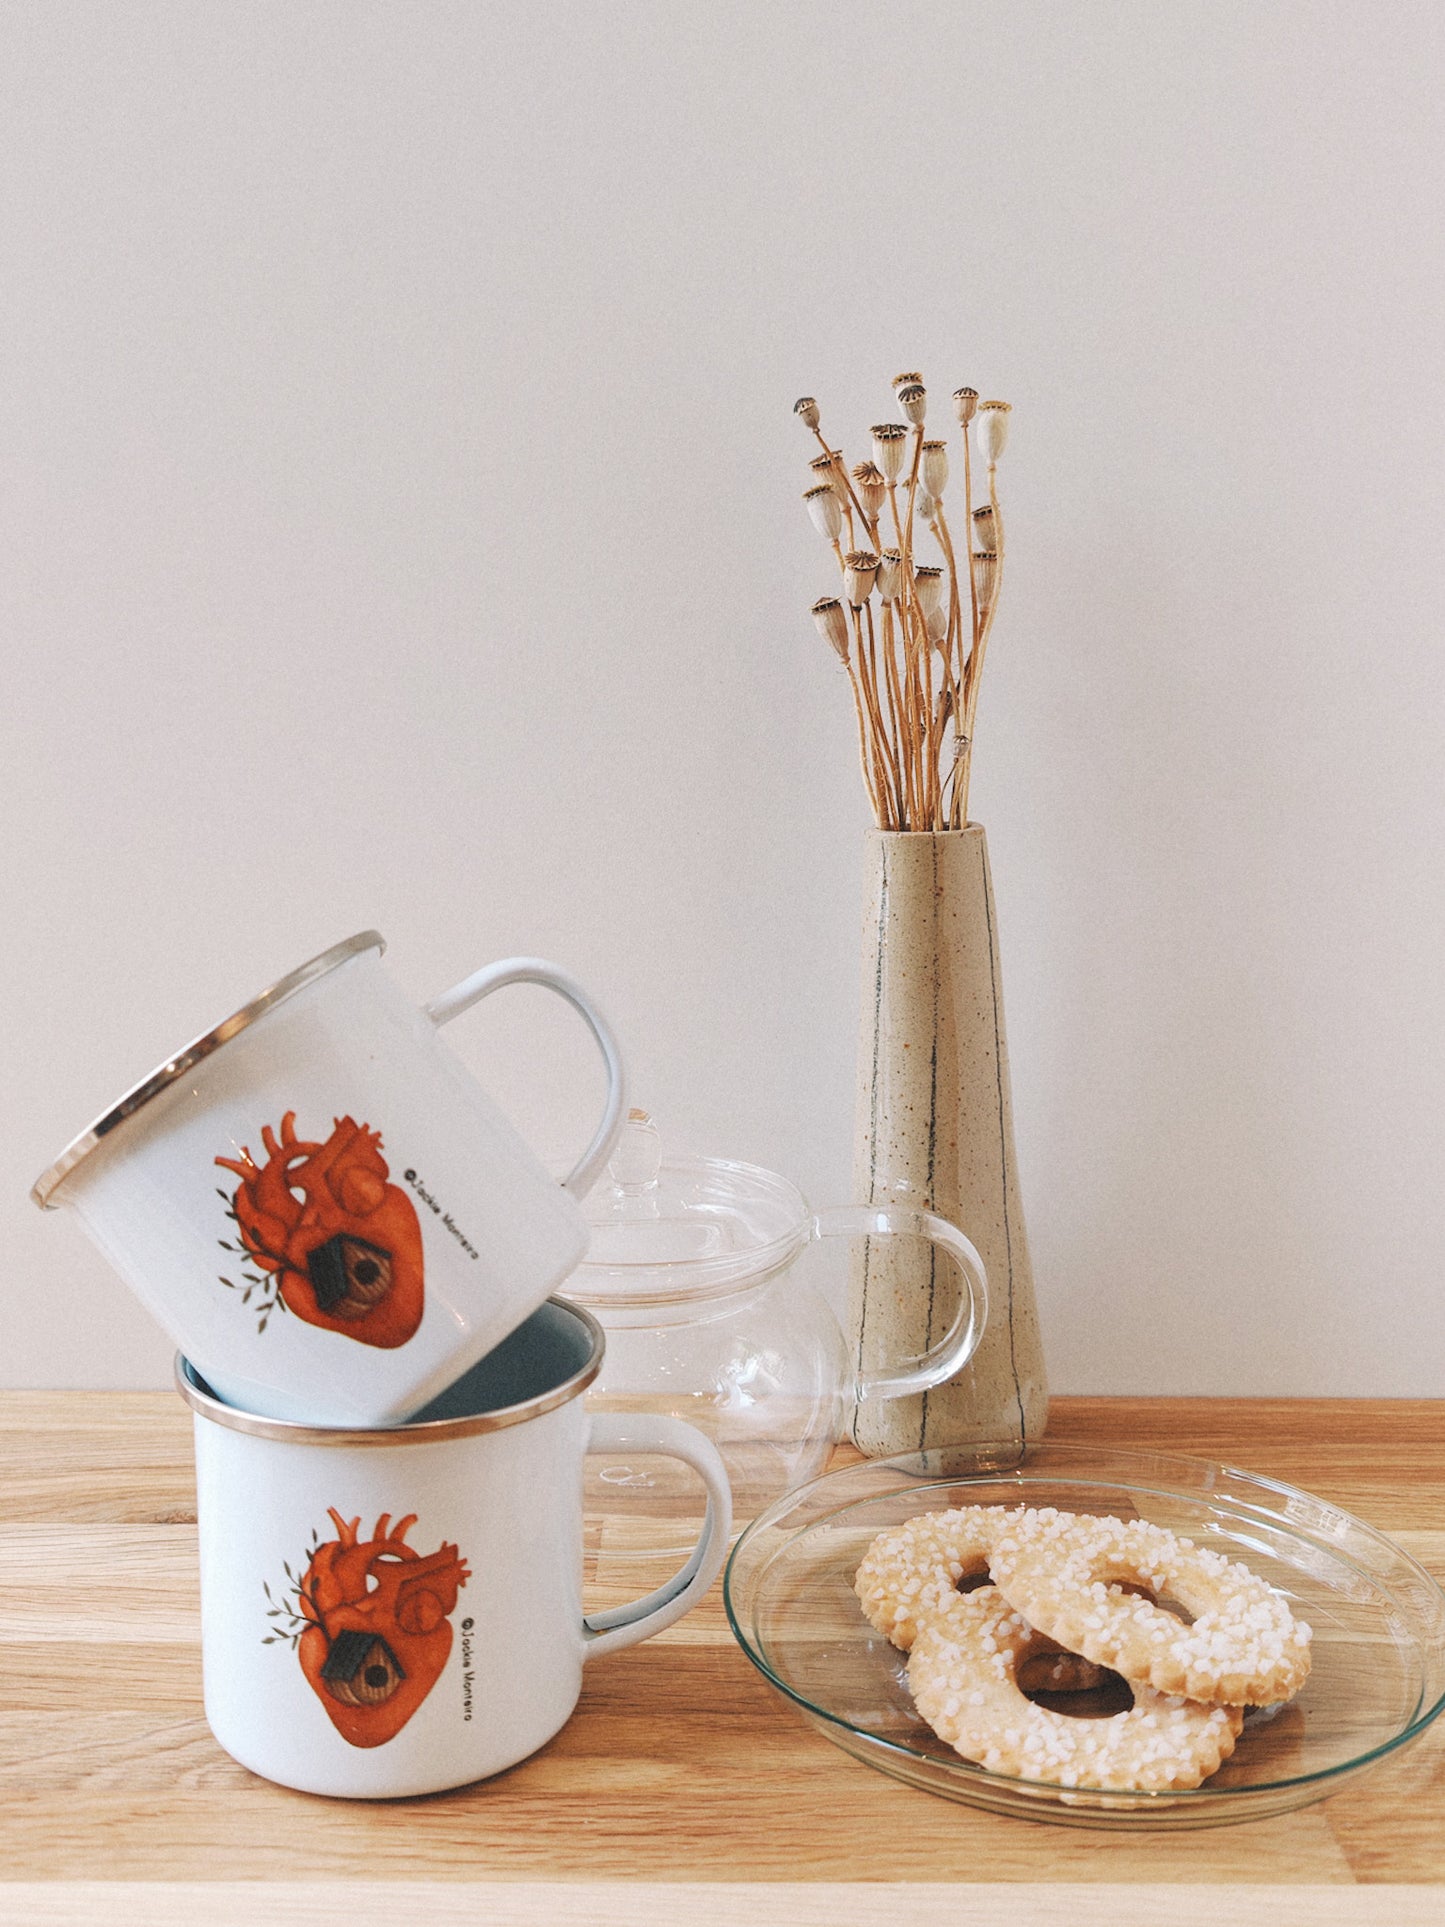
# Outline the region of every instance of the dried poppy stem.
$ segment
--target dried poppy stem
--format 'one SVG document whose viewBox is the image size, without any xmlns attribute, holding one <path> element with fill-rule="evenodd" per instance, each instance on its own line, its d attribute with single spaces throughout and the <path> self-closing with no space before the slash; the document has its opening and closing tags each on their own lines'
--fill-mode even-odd
<svg viewBox="0 0 1445 1927">
<path fill-rule="evenodd" d="M 941 503 L 933 526 L 946 559 L 949 576 L 949 625 L 945 653 L 946 692 L 939 711 L 937 735 L 932 752 L 935 767 L 939 770 L 936 810 L 937 827 L 957 827 L 944 811 L 943 796 L 957 769 L 957 753 L 950 758 L 947 776 L 942 775 L 941 768 L 945 733 L 950 722 L 957 729 L 962 712 L 962 684 L 967 661 L 963 647 L 963 613 L 956 558 L 947 522 Z M 972 638 L 970 634 L 969 656 L 972 652 Z"/>
<path fill-rule="evenodd" d="M 996 463 L 990 462 L 988 471 L 991 518 L 999 543 L 989 562 L 987 574 L 981 586 L 980 600 L 982 607 L 980 632 L 971 657 L 967 687 L 964 726 L 968 742 L 960 777 L 961 803 L 965 823 L 971 767 L 971 753 L 982 668 L 998 602 L 1003 568 L 1002 529 L 996 494 Z"/>
<path fill-rule="evenodd" d="M 972 492 L 970 440 L 965 427 L 964 434 L 964 470 L 965 509 L 964 532 L 968 547 L 967 553 L 971 615 L 971 648 L 977 641 L 979 630 L 979 618 L 977 588 L 973 558 L 972 535 Z"/>
<path fill-rule="evenodd" d="M 907 667 L 913 739 L 911 770 L 914 779 L 912 799 L 914 820 L 922 823 L 926 815 L 927 753 L 931 732 L 927 718 L 930 705 L 924 686 L 924 672 L 930 655 L 926 616 L 918 596 L 913 561 L 913 528 L 924 435 L 925 391 L 920 381 L 896 385 L 896 398 L 914 427 L 914 445 L 908 484 L 906 531 L 902 544 L 907 564 L 906 589 L 910 611 L 908 627 L 912 638 Z"/>
<path fill-rule="evenodd" d="M 875 759 L 874 736 L 864 709 L 864 701 L 858 673 L 852 660 L 847 618 L 839 598 L 822 598 L 813 605 L 813 614 L 820 632 L 838 656 L 848 675 L 854 701 L 859 740 L 860 762 L 865 784 L 876 814 L 882 818 L 883 800 L 879 790 L 873 765 Z"/>
<path fill-rule="evenodd" d="M 927 780 L 924 807 L 927 826 L 936 830 L 945 827 L 942 812 L 943 777 L 940 764 L 946 728 L 956 709 L 954 653 L 957 644 L 960 606 L 956 570 L 944 528 L 941 532 L 942 508 L 937 506 L 931 526 L 946 556 L 948 580 L 948 599 L 946 612 L 941 601 L 929 606 L 928 618 L 931 646 L 928 658 L 929 690 L 925 715 L 926 727 L 925 769 Z M 940 686 L 935 697 L 932 686 L 932 656 L 935 649 L 940 659 Z M 919 570 L 920 577 L 931 572 Z"/>
<path fill-rule="evenodd" d="M 902 594 L 899 605 L 899 626 L 902 655 L 899 707 L 901 735 L 900 746 L 908 778 L 906 787 L 910 822 L 917 821 L 921 813 L 916 778 L 921 765 L 915 704 L 917 631 L 923 624 L 914 586 L 911 543 L 900 514 L 897 498 L 897 474 L 888 480 L 888 501 L 902 562 Z"/>
<path fill-rule="evenodd" d="M 956 558 L 945 515 L 940 504 L 933 528 L 945 556 L 949 579 L 949 649 L 948 662 L 951 688 L 956 705 L 965 657 L 962 653 L 962 610 Z"/>
<path fill-rule="evenodd" d="M 867 707 L 860 675 L 855 672 L 850 661 L 849 673 L 859 734 L 859 754 L 865 782 L 879 823 L 886 821 L 891 816 L 891 803 L 887 769 L 879 750 L 878 733 L 871 714 Z"/>
<path fill-rule="evenodd" d="M 869 608 L 865 642 L 863 622 L 865 607 L 853 607 L 851 613 L 860 659 L 867 664 L 867 685 L 870 714 L 874 727 L 873 753 L 878 774 L 878 787 L 883 806 L 879 813 L 880 827 L 898 827 L 900 815 L 897 799 L 901 790 L 901 774 L 883 714 L 877 687 L 877 647 Z"/>
<path fill-rule="evenodd" d="M 956 390 L 953 398 L 964 446 L 964 485 L 966 557 L 968 565 L 970 612 L 970 645 L 967 660 L 963 659 L 960 647 L 960 684 L 955 711 L 955 749 L 950 771 L 953 793 L 949 822 L 950 828 L 962 828 L 965 822 L 967 775 L 971 737 L 964 724 L 963 688 L 972 671 L 979 640 L 979 605 L 972 535 L 973 526 L 970 425 L 976 414 L 979 394 L 971 386 Z"/>
<path fill-rule="evenodd" d="M 908 756 L 902 692 L 896 649 L 897 604 L 884 605 L 882 646 L 883 680 L 887 701 L 887 726 L 884 732 L 890 761 L 894 772 L 900 827 L 908 815 L 908 787 L 907 782 Z M 870 615 L 869 632 L 871 646 L 875 637 Z"/>
<path fill-rule="evenodd" d="M 875 809 L 881 824 L 891 817 L 891 780 L 884 752 L 886 737 L 876 686 L 876 661 L 871 647 L 865 647 L 859 609 L 855 605 L 849 609 L 857 654 L 858 676 L 868 723 L 868 743 L 867 754 L 873 773 L 870 789 L 875 799 Z M 829 605 L 839 612 L 829 620 L 835 627 L 841 623 L 846 644 L 847 618 L 842 615 L 842 604 L 835 599 L 825 599 L 825 605 L 815 605 L 815 615 L 821 606 Z"/>
<path fill-rule="evenodd" d="M 907 825 L 907 798 L 906 767 L 899 744 L 897 724 L 890 733 L 885 733 L 885 746 L 888 763 L 893 776 L 894 812 L 893 827 L 902 829 Z M 871 606 L 867 612 L 870 651 L 877 646 Z M 884 644 L 885 664 L 889 658 L 886 638 Z M 895 674 L 893 688 L 896 695 L 897 686 Z M 884 609 L 885 626 L 888 611 Z"/>
</svg>

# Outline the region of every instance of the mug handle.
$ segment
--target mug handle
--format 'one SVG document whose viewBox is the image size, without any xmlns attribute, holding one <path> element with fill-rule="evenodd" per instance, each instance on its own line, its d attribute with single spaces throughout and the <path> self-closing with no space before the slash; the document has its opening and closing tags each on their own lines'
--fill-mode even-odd
<svg viewBox="0 0 1445 1927">
<path fill-rule="evenodd" d="M 722 1459 L 713 1444 L 693 1427 L 672 1417 L 625 1414 L 593 1415 L 586 1449 L 590 1453 L 656 1453 L 679 1459 L 700 1473 L 708 1493 L 703 1528 L 693 1552 L 681 1569 L 652 1593 L 620 1607 L 584 1617 L 584 1661 L 635 1644 L 659 1632 L 687 1613 L 705 1594 L 722 1567 L 731 1534 L 732 1504 L 730 1485 Z"/>
<path fill-rule="evenodd" d="M 612 1029 L 579 983 L 567 973 L 545 960 L 524 957 L 505 959 L 482 968 L 423 1007 L 425 1015 L 437 1026 L 447 1023 L 496 990 L 514 984 L 537 984 L 555 991 L 576 1009 L 588 1026 L 602 1054 L 607 1071 L 608 1087 L 602 1119 L 583 1157 L 561 1184 L 579 1202 L 594 1184 L 614 1146 L 625 1111 L 625 1079 L 619 1051 Z"/>
<path fill-rule="evenodd" d="M 939 1342 L 920 1355 L 906 1357 L 889 1369 L 857 1373 L 852 1394 L 855 1401 L 906 1396 L 927 1391 L 955 1375 L 972 1357 L 982 1337 L 988 1314 L 986 1274 L 980 1255 L 969 1239 L 951 1223 L 930 1211 L 887 1205 L 835 1208 L 817 1213 L 812 1222 L 812 1237 L 842 1237 L 921 1236 L 950 1254 L 959 1269 L 964 1287 L 952 1323 Z"/>
</svg>

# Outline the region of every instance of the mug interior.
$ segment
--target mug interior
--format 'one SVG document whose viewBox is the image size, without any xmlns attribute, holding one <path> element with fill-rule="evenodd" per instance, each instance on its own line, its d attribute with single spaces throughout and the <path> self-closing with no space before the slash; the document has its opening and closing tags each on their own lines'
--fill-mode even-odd
<svg viewBox="0 0 1445 1927">
<path fill-rule="evenodd" d="M 593 1338 L 586 1326 L 568 1309 L 550 1301 L 543 1304 L 497 1346 L 412 1417 L 411 1424 L 460 1419 L 491 1412 L 539 1398 L 584 1370 L 592 1354 Z"/>
<path fill-rule="evenodd" d="M 362 1428 L 321 1426 L 255 1416 L 221 1398 L 187 1358 L 176 1357 L 177 1387 L 198 1415 L 232 1428 L 275 1439 L 336 1445 L 418 1442 L 507 1426 L 538 1415 L 584 1392 L 600 1370 L 604 1344 L 603 1329 L 587 1311 L 555 1299 L 546 1301 L 504 1340 L 405 1422 L 391 1426 Z"/>
</svg>

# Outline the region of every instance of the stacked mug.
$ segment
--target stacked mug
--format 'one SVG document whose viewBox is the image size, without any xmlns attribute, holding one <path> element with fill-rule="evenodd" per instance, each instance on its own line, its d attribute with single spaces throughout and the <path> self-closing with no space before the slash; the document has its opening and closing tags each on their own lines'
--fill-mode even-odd
<svg viewBox="0 0 1445 1927">
<path fill-rule="evenodd" d="M 311 960 L 161 1066 L 69 1146 L 31 1193 L 44 1208 L 66 1205 L 178 1345 L 177 1386 L 195 1415 L 205 1712 L 218 1742 L 244 1766 L 285 1785 L 327 1795 L 386 1797 L 436 1792 L 500 1771 L 541 1747 L 571 1717 L 586 1659 L 648 1637 L 683 1615 L 712 1584 L 728 1545 L 732 1500 L 716 1448 L 681 1420 L 640 1414 L 586 1415 L 581 1398 L 602 1367 L 604 1334 L 588 1310 L 550 1296 L 585 1255 L 589 1234 L 578 1204 L 606 1163 L 624 1114 L 624 1076 L 612 1032 L 582 987 L 551 964 L 516 958 L 483 968 L 418 1011 L 383 971 L 380 935 L 367 931 Z M 439 1027 L 496 990 L 520 982 L 549 987 L 582 1014 L 605 1060 L 608 1097 L 591 1145 L 562 1185 L 549 1175 L 438 1034 Z M 697 1470 L 709 1494 L 702 1532 L 685 1565 L 647 1598 L 591 1618 L 582 1615 L 582 1465 L 588 1451 L 671 1455 Z"/>
</svg>

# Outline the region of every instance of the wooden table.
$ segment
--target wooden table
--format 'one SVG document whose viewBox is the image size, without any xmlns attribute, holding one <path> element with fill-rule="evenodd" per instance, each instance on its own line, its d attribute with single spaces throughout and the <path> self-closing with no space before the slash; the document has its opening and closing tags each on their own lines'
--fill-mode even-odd
<svg viewBox="0 0 1445 1927">
<path fill-rule="evenodd" d="M 581 1705 L 569 1726 L 541 1753 L 497 1779 L 451 1795 L 381 1804 L 322 1801 L 271 1786 L 228 1760 L 202 1718 L 190 1415 L 168 1394 L 0 1393 L 0 1785 L 0 1922 L 293 1923 L 444 1923 L 706 1921 L 1018 1927 L 1039 1923 L 1258 1921 L 1292 1924 L 1445 1922 L 1445 1719 L 1421 1741 L 1407 1799 L 1392 1763 L 1327 1801 L 1277 1819 L 1172 1836 L 1111 1834 L 1038 1825 L 976 1812 L 882 1778 L 826 1743 L 772 1693 L 731 1642 L 717 1587 L 702 1608 L 657 1640 L 589 1666 Z M 1445 1402 L 1060 1399 L 1053 1410 L 1051 1437 L 1179 1450 L 1227 1460 L 1304 1486 L 1363 1515 L 1445 1579 Z M 589 1551 L 589 1605 L 620 1599 L 642 1589 L 598 1528 Z"/>
</svg>

